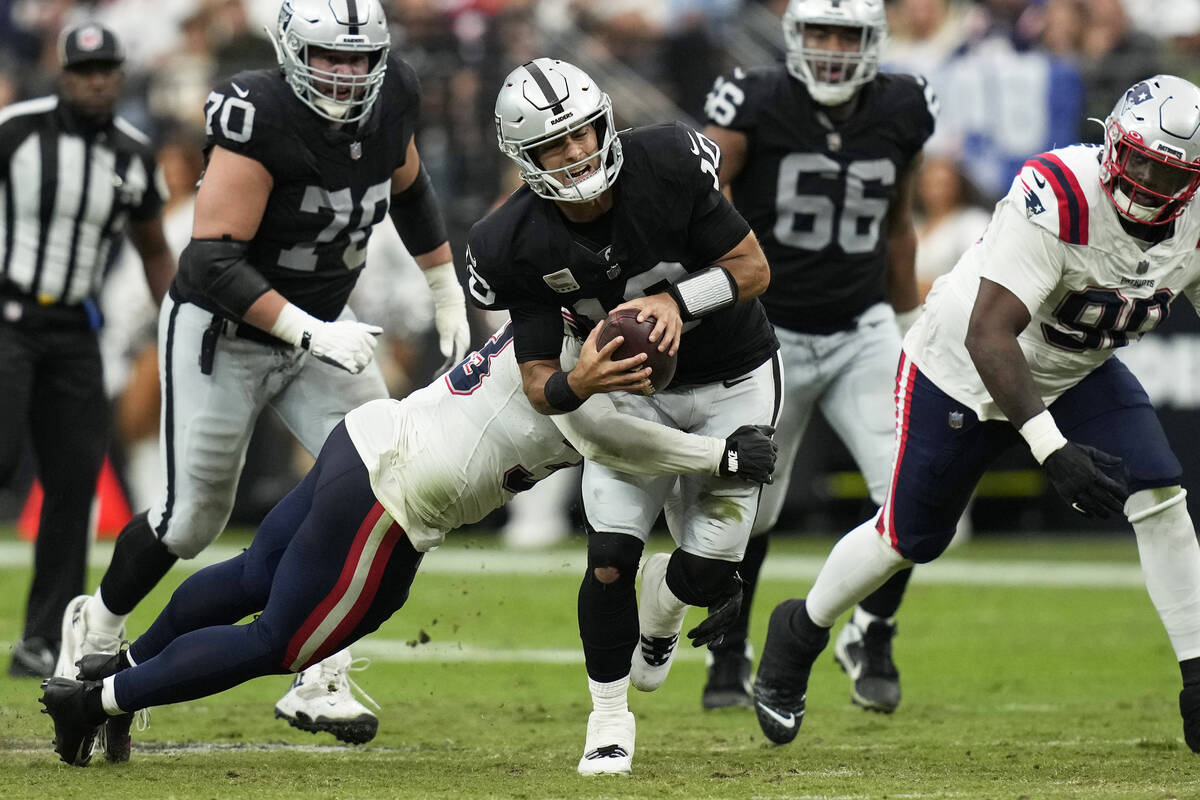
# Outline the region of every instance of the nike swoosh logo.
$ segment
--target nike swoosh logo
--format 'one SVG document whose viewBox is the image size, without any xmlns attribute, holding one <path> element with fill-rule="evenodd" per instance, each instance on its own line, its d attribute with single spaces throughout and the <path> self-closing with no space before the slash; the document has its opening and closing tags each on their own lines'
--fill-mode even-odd
<svg viewBox="0 0 1200 800">
<path fill-rule="evenodd" d="M 796 718 L 794 714 L 789 712 L 786 717 L 765 705 L 761 703 L 756 703 L 757 707 L 764 713 L 785 728 L 790 729 L 796 727 Z"/>
<path fill-rule="evenodd" d="M 1045 180 L 1040 176 L 1040 173 L 1035 170 L 1033 174 L 1034 179 L 1039 188 L 1045 188 L 1047 184 Z"/>
<path fill-rule="evenodd" d="M 752 378 L 754 375 L 748 375 L 738 379 L 728 380 L 723 381 L 723 386 L 726 388 L 731 388 Z"/>
<path fill-rule="evenodd" d="M 249 92 L 243 89 L 235 83 L 231 83 L 231 85 L 234 90 L 240 98 L 244 98 L 248 96 Z"/>
</svg>

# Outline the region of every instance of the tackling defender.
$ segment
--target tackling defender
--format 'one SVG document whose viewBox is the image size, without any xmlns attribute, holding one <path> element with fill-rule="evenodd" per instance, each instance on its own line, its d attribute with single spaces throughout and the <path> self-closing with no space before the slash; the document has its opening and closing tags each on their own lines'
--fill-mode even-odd
<svg viewBox="0 0 1200 800">
<path fill-rule="evenodd" d="M 500 149 L 517 164 L 524 183 L 503 205 L 472 227 L 467 261 L 471 298 L 484 309 L 509 308 L 525 392 L 535 409 L 547 414 L 570 412 L 582 398 L 559 362 L 558 328 L 561 305 L 586 318 L 599 319 L 616 308 L 634 308 L 657 321 L 651 337 L 663 351 L 679 355 L 672 385 L 650 396 L 627 394 L 613 399 L 624 412 L 709 436 L 739 421 L 773 425 L 779 411 L 780 383 L 776 338 L 756 297 L 769 283 L 768 264 L 748 225 L 721 193 L 717 181 L 721 152 L 708 138 L 678 123 L 616 131 L 610 98 L 583 71 L 566 62 L 539 57 L 508 74 L 494 106 Z M 578 595 L 579 625 L 593 705 L 578 771 L 584 775 L 631 772 L 636 724 L 627 704 L 628 684 L 652 692 L 667 676 L 688 605 L 713 606 L 710 626 L 721 630 L 736 613 L 741 593 L 736 573 L 758 505 L 759 487 L 714 475 L 673 477 L 643 477 L 589 462 L 584 467 L 583 490 L 588 537 L 588 567 Z M 634 582 L 646 537 L 671 495 L 677 550 L 645 559 L 639 609 Z M 697 647 L 711 637 L 692 637 Z"/>
<path fill-rule="evenodd" d="M 741 615 L 719 646 L 710 644 L 711 660 L 701 702 L 708 708 L 751 704 L 748 631 L 751 603 L 771 531 L 782 511 L 796 454 L 813 412 L 819 410 L 849 449 L 866 481 L 871 501 L 880 505 L 886 493 L 894 434 L 891 422 L 891 392 L 903 334 L 920 313 L 914 266 L 916 236 L 912 214 L 912 196 L 923 145 L 933 131 L 935 105 L 923 80 L 901 75 L 877 74 L 880 52 L 888 32 L 882 0 L 792 0 L 783 17 L 787 64 L 733 73 L 718 79 L 706 102 L 707 134 L 723 151 L 720 180 L 757 234 L 771 266 L 773 281 L 761 299 L 781 344 L 786 397 L 777 433 L 782 453 L 778 480 L 764 490 L 761 508 L 739 572 L 745 584 Z M 837 641 L 834 654 L 852 680 L 852 701 L 867 709 L 891 713 L 900 702 L 899 675 L 892 658 L 895 618 L 912 570 L 902 570 L 855 608 Z"/>
<path fill-rule="evenodd" d="M 507 323 L 481 348 L 429 386 L 400 401 L 377 399 L 351 411 L 332 433 L 306 478 L 266 516 L 249 548 L 233 559 L 205 568 L 185 580 L 148 631 L 117 656 L 91 655 L 81 661 L 82 682 L 59 677 L 44 682 L 42 701 L 55 723 L 56 750 L 67 764 L 87 765 L 95 731 L 109 716 L 213 694 L 258 676 L 302 670 L 376 629 L 404 604 L 423 553 L 442 543 L 446 531 L 476 521 L 555 470 L 578 463 L 584 457 L 633 474 L 728 474 L 732 463 L 746 481 L 768 481 L 776 455 L 768 430 L 744 425 L 726 439 L 692 435 L 618 412 L 606 391 L 641 390 L 648 384 L 644 353 L 618 362 L 609 360 L 623 336 L 596 350 L 597 325 L 581 348 L 573 336 L 562 344 L 564 361 L 580 360 L 570 373 L 573 384 L 587 400 L 576 412 L 549 418 L 534 411 L 522 393 L 511 328 Z M 233 624 L 258 611 L 262 613 L 246 625 Z"/>
<path fill-rule="evenodd" d="M 56 674 L 73 676 L 75 662 L 86 652 L 114 652 L 124 633 L 125 619 L 178 558 L 192 558 L 216 538 L 227 523 L 256 417 L 266 406 L 274 409 L 309 452 L 315 453 L 348 410 L 388 393 L 372 354 L 380 328 L 357 321 L 345 304 L 364 262 L 371 228 L 388 214 L 432 287 L 443 354 L 453 363 L 465 353 L 469 337 L 466 310 L 437 200 L 413 139 L 420 103 L 419 85 L 411 67 L 390 51 L 390 37 L 380 0 L 284 0 L 273 36 L 281 68 L 240 73 L 216 87 L 206 102 L 206 168 L 197 195 L 193 233 L 159 319 L 164 487 L 163 497 L 125 526 L 96 595 L 75 598 L 63 618 L 63 645 Z M 276 715 L 351 742 L 366 742 L 376 734 L 377 718 L 350 694 L 343 654 L 325 679 L 298 680 L 276 707 Z M 127 752 L 127 731 L 111 731 L 108 756 L 119 761 Z"/>
<path fill-rule="evenodd" d="M 1003 451 L 1024 441 L 1063 499 L 1084 516 L 1126 515 L 1135 533 L 1146 586 L 1180 664 L 1183 686 L 1179 700 L 1187 746 L 1200 753 L 1200 550 L 1181 484 L 1181 470 L 1144 389 L 1113 352 L 1157 326 L 1183 293 L 1200 311 L 1200 209 L 1195 197 L 1200 181 L 1200 88 L 1181 78 L 1161 74 L 1131 86 L 1104 122 L 1104 147 L 1077 145 L 1046 152 L 1027 161 L 998 205 L 984 236 L 932 287 L 924 313 L 906 337 L 897 382 L 897 445 L 889 493 L 880 512 L 836 543 L 806 599 L 785 600 L 773 611 L 754 689 L 760 727 L 773 742 L 791 742 L 801 725 L 810 666 L 826 644 L 835 618 L 901 568 L 935 559 L 951 541 L 958 518 L 983 472 Z"/>
</svg>

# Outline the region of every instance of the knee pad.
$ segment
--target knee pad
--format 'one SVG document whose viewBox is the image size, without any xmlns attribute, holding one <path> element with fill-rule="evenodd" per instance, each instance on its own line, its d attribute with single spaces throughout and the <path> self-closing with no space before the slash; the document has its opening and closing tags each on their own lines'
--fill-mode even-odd
<svg viewBox="0 0 1200 800">
<path fill-rule="evenodd" d="M 587 574 L 593 577 L 597 568 L 614 568 L 618 570 L 619 576 L 616 583 L 633 585 L 644 546 L 642 541 L 632 535 L 616 533 L 595 532 L 588 535 L 588 557 Z"/>
<path fill-rule="evenodd" d="M 676 549 L 669 560 L 666 573 L 666 583 L 671 592 L 681 601 L 689 605 L 704 607 L 718 603 L 728 597 L 737 587 L 737 563 L 702 557 Z"/>
</svg>

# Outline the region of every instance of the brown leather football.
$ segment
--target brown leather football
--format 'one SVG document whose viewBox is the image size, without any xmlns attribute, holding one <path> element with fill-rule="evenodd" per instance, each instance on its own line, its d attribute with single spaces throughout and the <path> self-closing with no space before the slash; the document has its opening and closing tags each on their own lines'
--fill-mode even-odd
<svg viewBox="0 0 1200 800">
<path fill-rule="evenodd" d="M 612 356 L 614 360 L 629 358 L 639 353 L 645 353 L 649 356 L 644 364 L 652 369 L 651 377 L 652 389 L 647 394 L 663 390 L 673 379 L 677 364 L 677 356 L 673 357 L 657 349 L 659 342 L 651 343 L 648 338 L 654 328 L 656 318 L 648 317 L 642 323 L 637 322 L 638 311 L 634 308 L 611 312 L 606 319 L 597 339 L 597 347 L 601 348 L 617 336 L 624 336 L 624 340 Z"/>
</svg>

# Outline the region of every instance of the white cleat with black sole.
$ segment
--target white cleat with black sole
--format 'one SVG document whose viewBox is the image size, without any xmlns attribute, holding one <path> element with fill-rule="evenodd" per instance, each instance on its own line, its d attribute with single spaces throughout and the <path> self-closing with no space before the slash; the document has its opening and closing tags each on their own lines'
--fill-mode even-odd
<svg viewBox="0 0 1200 800">
<path fill-rule="evenodd" d="M 275 716 L 286 720 L 295 728 L 314 733 L 329 733 L 339 740 L 349 744 L 363 744 L 374 738 L 378 727 L 378 720 L 375 714 L 356 699 L 351 690 L 355 690 L 375 708 L 380 708 L 349 676 L 348 672 L 364 670 L 369 662 L 366 658 L 352 660 L 348 650 L 342 650 L 297 674 L 290 689 L 275 706 Z"/>
</svg>

